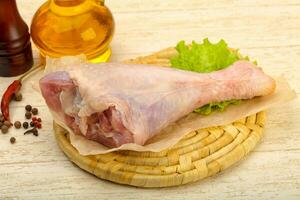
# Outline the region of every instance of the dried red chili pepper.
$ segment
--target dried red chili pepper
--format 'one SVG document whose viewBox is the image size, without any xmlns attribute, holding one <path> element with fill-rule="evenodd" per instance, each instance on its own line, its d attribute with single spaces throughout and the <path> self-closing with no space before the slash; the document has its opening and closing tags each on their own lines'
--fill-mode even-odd
<svg viewBox="0 0 300 200">
<path fill-rule="evenodd" d="M 2 97 L 1 104 L 1 111 L 3 116 L 5 120 L 10 121 L 9 116 L 9 104 L 11 100 L 15 93 L 17 93 L 20 89 L 22 85 L 20 78 L 19 80 L 16 80 L 11 83 L 4 93 Z"/>
<path fill-rule="evenodd" d="M 9 114 L 9 104 L 14 94 L 20 91 L 22 85 L 22 81 L 28 76 L 38 69 L 42 69 L 43 63 L 41 63 L 24 74 L 17 80 L 13 81 L 8 87 L 4 93 L 1 100 L 1 111 L 3 116 L 5 120 L 10 121 Z"/>
</svg>

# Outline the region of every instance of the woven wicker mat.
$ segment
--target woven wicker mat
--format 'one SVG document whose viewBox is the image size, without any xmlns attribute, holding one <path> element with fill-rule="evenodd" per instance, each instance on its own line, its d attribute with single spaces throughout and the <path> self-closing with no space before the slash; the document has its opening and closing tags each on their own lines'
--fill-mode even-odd
<svg viewBox="0 0 300 200">
<path fill-rule="evenodd" d="M 82 156 L 77 151 L 70 143 L 68 137 L 68 132 L 54 123 L 54 130 L 56 138 L 60 147 L 69 158 L 74 163 L 84 170 L 89 172 L 102 179 L 118 183 L 141 187 L 164 187 L 181 185 L 196 181 L 213 175 L 224 170 L 240 160 L 248 154 L 255 146 L 261 138 L 266 116 L 264 111 L 259 113 L 252 115 L 228 125 L 197 130 L 188 134 L 172 148 L 157 153 L 151 152 L 119 151 L 102 155 L 88 156 Z M 151 55 L 126 61 L 126 63 L 134 63 L 153 64 L 166 66 L 170 66 L 169 58 L 177 53 L 174 48 L 169 48 Z"/>
</svg>

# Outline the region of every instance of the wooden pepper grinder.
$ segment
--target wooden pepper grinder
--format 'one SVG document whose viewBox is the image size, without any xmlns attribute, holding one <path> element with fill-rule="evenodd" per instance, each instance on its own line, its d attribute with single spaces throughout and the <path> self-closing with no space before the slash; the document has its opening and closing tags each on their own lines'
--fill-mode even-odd
<svg viewBox="0 0 300 200">
<path fill-rule="evenodd" d="M 31 50 L 30 35 L 27 26 L 19 14 L 15 0 L 0 0 L 0 76 L 7 77 L 16 76 L 24 73 L 30 69 L 33 65 L 32 48 Z"/>
</svg>

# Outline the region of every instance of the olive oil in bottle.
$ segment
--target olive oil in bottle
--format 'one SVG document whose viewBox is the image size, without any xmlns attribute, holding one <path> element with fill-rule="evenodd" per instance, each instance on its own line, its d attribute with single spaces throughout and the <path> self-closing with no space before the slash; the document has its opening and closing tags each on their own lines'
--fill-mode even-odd
<svg viewBox="0 0 300 200">
<path fill-rule="evenodd" d="M 111 52 L 109 45 L 114 33 L 114 21 L 110 10 L 104 5 L 102 1 L 96 0 L 49 0 L 42 5 L 34 15 L 31 26 L 31 35 L 33 41 L 39 49 L 42 56 L 59 57 L 69 55 L 76 55 L 83 54 L 92 62 L 105 62 L 110 58 Z"/>
</svg>

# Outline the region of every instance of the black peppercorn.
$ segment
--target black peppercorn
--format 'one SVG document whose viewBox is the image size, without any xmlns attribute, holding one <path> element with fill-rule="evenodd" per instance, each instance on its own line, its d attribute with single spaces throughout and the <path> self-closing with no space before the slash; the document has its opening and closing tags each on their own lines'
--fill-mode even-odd
<svg viewBox="0 0 300 200">
<path fill-rule="evenodd" d="M 23 128 L 26 129 L 27 129 L 29 125 L 28 122 L 23 122 Z"/>
<path fill-rule="evenodd" d="M 14 124 L 15 128 L 17 129 L 21 128 L 22 125 L 20 121 L 16 121 Z"/>
<path fill-rule="evenodd" d="M 17 92 L 14 96 L 14 100 L 17 101 L 21 101 L 22 99 L 22 94 L 19 92 Z"/>
<path fill-rule="evenodd" d="M 33 121 L 31 121 L 30 124 L 31 127 L 34 127 L 35 125 Z"/>
<path fill-rule="evenodd" d="M 7 133 L 9 128 L 5 125 L 2 125 L 1 130 L 2 133 L 5 134 Z"/>
<path fill-rule="evenodd" d="M 27 111 L 25 114 L 26 119 L 31 119 L 32 114 L 30 113 L 32 112 Z"/>
<path fill-rule="evenodd" d="M 32 110 L 32 106 L 30 105 L 26 105 L 25 108 L 25 110 L 30 112 Z"/>
<path fill-rule="evenodd" d="M 8 127 L 10 127 L 12 124 L 8 121 L 4 121 L 4 123 L 2 123 Z"/>
<path fill-rule="evenodd" d="M 33 108 L 31 112 L 32 112 L 33 115 L 37 115 L 38 113 L 38 109 L 37 108 Z"/>
<path fill-rule="evenodd" d="M 14 144 L 16 140 L 15 137 L 11 137 L 10 140 L 11 144 Z"/>
</svg>

